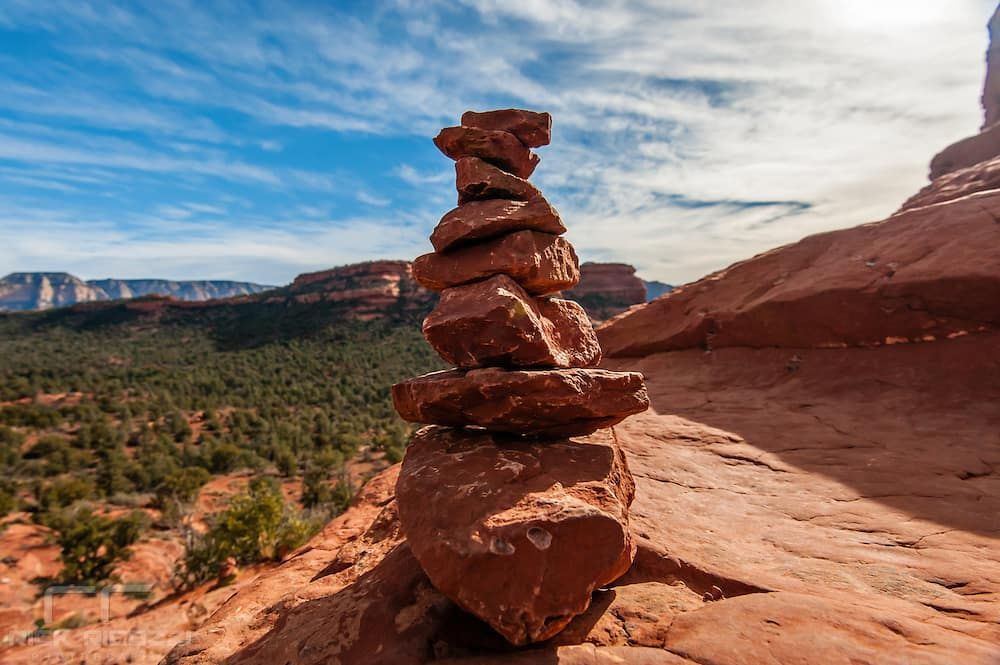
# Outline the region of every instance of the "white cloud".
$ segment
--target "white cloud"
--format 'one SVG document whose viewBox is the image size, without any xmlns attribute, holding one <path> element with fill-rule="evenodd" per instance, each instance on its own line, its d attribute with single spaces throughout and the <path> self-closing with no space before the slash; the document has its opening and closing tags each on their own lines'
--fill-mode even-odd
<svg viewBox="0 0 1000 665">
<path fill-rule="evenodd" d="M 369 206 L 382 207 L 388 206 L 391 202 L 391 199 L 375 195 L 365 191 L 359 191 L 356 195 L 357 200 L 364 204 Z"/>
<path fill-rule="evenodd" d="M 430 184 L 437 184 L 446 183 L 454 178 L 453 170 L 449 168 L 440 172 L 430 173 L 421 172 L 409 164 L 404 163 L 396 167 L 393 172 L 396 176 L 405 182 L 415 187 L 421 187 Z"/>
<path fill-rule="evenodd" d="M 102 13 L 83 2 L 12 0 L 0 8 L 0 25 L 36 27 L 59 35 L 73 57 L 124 67 L 146 99 L 143 107 L 130 106 L 71 75 L 44 89 L 15 81 L 10 67 L 3 68 L 18 95 L 7 107 L 26 114 L 35 103 L 43 113 L 106 128 L 113 124 L 157 138 L 154 146 L 72 132 L 23 131 L 0 122 L 0 159 L 31 165 L 31 172 L 6 173 L 7 180 L 33 178 L 56 188 L 77 187 L 76 177 L 106 182 L 124 170 L 157 174 L 197 174 L 276 188 L 347 192 L 369 206 L 388 206 L 384 217 L 340 219 L 331 242 L 349 238 L 353 257 L 379 257 L 376 250 L 423 251 L 425 227 L 436 214 L 421 214 L 396 233 L 405 196 L 388 197 L 355 174 L 275 166 L 235 157 L 229 147 L 246 141 L 267 151 L 286 147 L 275 136 L 282 127 L 335 133 L 380 141 L 431 136 L 467 108 L 515 105 L 552 111 L 555 142 L 539 151 L 543 159 L 535 179 L 561 210 L 583 257 L 634 262 L 645 277 L 680 283 L 812 232 L 862 223 L 885 216 L 923 183 L 931 154 L 979 126 L 978 102 L 991 1 L 983 0 L 874 0 L 745 1 L 642 0 L 598 2 L 587 0 L 482 0 L 380 3 L 377 20 L 363 21 L 320 8 L 283 7 L 251 16 L 214 5 L 172 0 L 152 4 L 142 15 L 123 9 Z M 147 262 L 159 250 L 164 271 L 246 267 L 244 278 L 269 282 L 255 273 L 256 265 L 305 266 L 319 245 L 270 229 L 259 243 L 232 221 L 233 246 L 170 244 L 143 245 Z M 440 171 L 390 149 L 376 155 L 376 172 L 391 173 L 434 205 L 451 197 L 451 165 L 442 156 Z M 249 118 L 260 134 L 245 137 L 213 120 L 183 122 L 205 108 Z M 129 258 L 88 242 L 90 254 L 128 267 Z M 180 200 L 155 203 L 189 212 L 188 221 L 197 222 L 212 212 L 185 208 Z M 324 246 L 326 266 L 343 253 Z M 89 45 L 90 34 L 101 34 L 110 45 Z M 370 243 L 398 237 L 401 244 L 384 247 Z M 348 230 L 353 222 L 369 236 Z"/>
</svg>

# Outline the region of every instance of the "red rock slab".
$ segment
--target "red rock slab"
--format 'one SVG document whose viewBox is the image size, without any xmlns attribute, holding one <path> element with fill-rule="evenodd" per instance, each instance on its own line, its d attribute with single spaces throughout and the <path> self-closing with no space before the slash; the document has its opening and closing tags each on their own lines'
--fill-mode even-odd
<svg viewBox="0 0 1000 665">
<path fill-rule="evenodd" d="M 494 199 L 511 199 L 525 201 L 541 196 L 539 190 L 526 180 L 510 174 L 476 157 L 465 157 L 455 161 L 456 184 L 459 205 L 475 200 Z"/>
<path fill-rule="evenodd" d="M 783 592 L 748 595 L 709 604 L 703 608 L 677 617 L 670 627 L 668 648 L 674 653 L 698 663 L 875 663 L 889 665 L 908 665 L 912 663 L 964 663 L 995 664 L 1000 658 L 1000 649 L 985 642 L 968 641 L 959 655 L 945 642 L 951 640 L 947 630 L 882 607 L 869 608 L 852 603 L 837 602 L 825 597 Z"/>
<path fill-rule="evenodd" d="M 585 438 L 538 442 L 430 426 L 417 432 L 408 445 L 397 485 L 399 516 L 409 547 L 435 587 L 465 610 L 481 618 L 513 644 L 522 645 L 551 638 L 589 606 L 593 589 L 614 581 L 628 570 L 636 551 L 628 529 L 628 509 L 634 497 L 635 486 L 624 455 L 610 430 Z"/>
<path fill-rule="evenodd" d="M 647 410 L 649 402 L 642 375 L 634 372 L 614 372 L 598 369 L 508 370 L 496 368 L 486 368 L 466 371 L 454 370 L 434 372 L 393 385 L 392 392 L 395 408 L 403 418 L 411 422 L 459 427 L 480 427 L 490 431 L 543 436 L 577 436 L 615 425 L 630 415 Z"/>
<path fill-rule="evenodd" d="M 606 357 L 640 356 L 656 352 L 689 348 L 716 349 L 734 347 L 834 348 L 840 346 L 874 346 L 903 343 L 926 343 L 1000 328 L 1000 202 L 1000 190 L 990 190 L 934 205 L 904 210 L 880 222 L 823 233 L 755 256 L 620 315 L 597 330 Z"/>
<path fill-rule="evenodd" d="M 942 175 L 923 188 L 903 204 L 899 212 L 915 208 L 947 202 L 984 191 L 1000 189 L 1000 157 Z"/>
<path fill-rule="evenodd" d="M 531 230 L 559 235 L 567 231 L 558 213 L 544 198 L 539 196 L 528 201 L 521 201 L 506 199 L 495 199 L 470 202 L 459 206 L 446 213 L 429 237 L 436 252 L 443 252 L 460 245 L 521 230 Z"/>
<path fill-rule="evenodd" d="M 506 274 L 512 277 L 531 295 L 543 295 L 573 287 L 580 279 L 579 262 L 571 244 L 563 238 L 550 234 L 527 231 L 519 231 L 487 241 L 456 249 L 443 254 L 433 253 L 420 256 L 413 263 L 412 274 L 419 284 L 430 290 L 437 291 L 482 279 L 497 274 Z"/>
<path fill-rule="evenodd" d="M 529 147 L 537 147 L 548 145 L 551 141 L 551 131 L 552 119 L 550 114 L 546 112 L 537 112 L 515 109 L 504 109 L 484 112 L 467 111 L 462 115 L 461 125 L 489 130 L 500 130 L 512 133 L 525 145 Z"/>
<path fill-rule="evenodd" d="M 444 128 L 434 139 L 435 145 L 447 156 L 455 160 L 465 157 L 477 157 L 497 166 L 502 169 L 522 178 L 528 178 L 536 167 L 540 159 L 514 135 L 505 131 L 489 130 L 462 126 Z"/>
<path fill-rule="evenodd" d="M 462 368 L 490 366 L 537 367 L 589 367 L 600 362 L 601 352 L 593 327 L 585 311 L 576 303 L 567 300 L 530 297 L 513 279 L 505 275 L 497 275 L 487 280 L 444 290 L 439 303 L 423 323 L 423 335 L 445 361 Z"/>
</svg>

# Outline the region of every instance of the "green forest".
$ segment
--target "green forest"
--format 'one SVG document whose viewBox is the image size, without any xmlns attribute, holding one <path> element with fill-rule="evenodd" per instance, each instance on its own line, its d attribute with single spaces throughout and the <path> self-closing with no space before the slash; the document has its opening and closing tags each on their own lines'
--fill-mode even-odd
<svg viewBox="0 0 1000 665">
<path fill-rule="evenodd" d="M 392 314 L 374 322 L 352 321 L 334 306 L 253 303 L 205 308 L 156 308 L 146 313 L 122 305 L 0 316 L 0 515 L 23 510 L 35 521 L 53 529 L 64 552 L 63 582 L 97 584 L 108 581 L 115 560 L 128 557 L 128 546 L 149 529 L 179 529 L 201 487 L 215 476 L 244 470 L 257 479 L 222 512 L 209 517 L 209 532 L 179 534 L 188 541 L 188 554 L 178 576 L 190 584 L 209 578 L 226 559 L 244 563 L 278 557 L 303 542 L 349 502 L 355 491 L 344 464 L 364 454 L 383 453 L 388 462 L 399 460 L 411 430 L 393 411 L 389 388 L 395 381 L 438 368 L 440 362 L 419 334 L 419 317 Z M 288 478 L 303 483 L 298 506 L 286 501 L 277 487 Z M 105 516 L 110 507 L 135 511 L 116 520 Z"/>
</svg>

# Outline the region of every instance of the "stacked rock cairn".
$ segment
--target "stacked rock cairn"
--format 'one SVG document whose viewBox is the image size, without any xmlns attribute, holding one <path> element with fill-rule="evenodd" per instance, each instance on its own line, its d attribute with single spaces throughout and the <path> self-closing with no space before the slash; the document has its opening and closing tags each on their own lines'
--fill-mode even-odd
<svg viewBox="0 0 1000 665">
<path fill-rule="evenodd" d="M 392 390 L 395 408 L 406 421 L 429 425 L 410 438 L 397 485 L 397 503 L 408 546 L 434 586 L 462 608 L 482 619 L 514 645 L 550 639 L 587 608 L 594 590 L 614 581 L 630 568 L 636 550 L 628 529 L 628 511 L 636 488 L 611 426 L 649 407 L 642 374 L 596 369 L 602 353 L 590 319 L 579 304 L 551 296 L 579 282 L 579 264 L 560 216 L 528 179 L 540 160 L 531 150 L 551 142 L 551 116 L 545 113 L 510 109 L 462 115 L 461 126 L 444 128 L 433 141 L 455 163 L 459 206 L 443 216 L 430 238 L 435 251 L 414 260 L 413 277 L 424 286 L 441 294 L 438 304 L 422 325 L 426 339 L 452 368 L 397 383 Z"/>
</svg>

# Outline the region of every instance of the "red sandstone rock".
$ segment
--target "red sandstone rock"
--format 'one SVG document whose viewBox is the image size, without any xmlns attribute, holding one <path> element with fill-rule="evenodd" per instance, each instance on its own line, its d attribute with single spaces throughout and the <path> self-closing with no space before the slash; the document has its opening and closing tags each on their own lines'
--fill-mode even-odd
<svg viewBox="0 0 1000 665">
<path fill-rule="evenodd" d="M 635 551 L 628 530 L 628 508 L 633 499 L 635 486 L 622 453 L 609 430 L 587 438 L 534 442 L 437 427 L 424 428 L 411 439 L 396 488 L 401 522 L 411 549 L 435 587 L 466 610 L 487 622 L 513 644 L 522 645 L 551 638 L 588 607 L 593 590 L 620 577 L 629 568 Z"/>
<path fill-rule="evenodd" d="M 395 408 L 404 419 L 416 423 L 481 427 L 490 431 L 547 436 L 579 436 L 616 424 L 630 415 L 644 411 L 649 405 L 642 374 L 613 372 L 597 369 L 511 370 L 484 368 L 464 372 L 456 370 L 436 372 L 393 385 L 392 392 Z"/>
<path fill-rule="evenodd" d="M 514 109 L 505 109 L 485 112 L 466 111 L 462 116 L 461 125 L 489 130 L 500 130 L 512 133 L 525 145 L 529 147 L 537 147 L 548 145 L 551 140 L 551 129 L 552 119 L 550 114 Z"/>
<path fill-rule="evenodd" d="M 482 279 L 497 274 L 506 274 L 512 277 L 531 295 L 543 295 L 557 292 L 575 285 L 579 279 L 578 259 L 570 243 L 563 238 L 550 234 L 527 231 L 519 231 L 490 240 L 453 250 L 444 254 L 432 253 L 420 256 L 413 263 L 413 277 L 425 288 L 437 291 Z"/>
<path fill-rule="evenodd" d="M 515 231 L 530 230 L 558 235 L 567 231 L 558 213 L 542 196 L 526 201 L 496 199 L 468 202 L 446 213 L 430 236 L 431 243 L 438 253 L 473 241 L 487 239 Z"/>
<path fill-rule="evenodd" d="M 601 263 L 587 262 L 581 265 L 581 277 L 577 286 L 563 293 L 564 297 L 578 301 L 595 320 L 605 320 L 625 310 L 632 305 L 646 302 L 646 287 L 642 280 L 635 276 L 635 267 L 622 263 Z"/>
<path fill-rule="evenodd" d="M 1000 190 L 992 190 L 942 204 L 903 211 L 881 222 L 816 235 L 760 255 L 678 289 L 646 305 L 624 313 L 597 330 L 606 357 L 644 355 L 655 352 L 689 348 L 716 349 L 729 346 L 806 348 L 873 345 L 940 340 L 1000 327 Z"/>
<path fill-rule="evenodd" d="M 442 130 L 434 140 L 435 145 L 447 156 L 455 160 L 467 157 L 477 157 L 497 166 L 502 169 L 522 178 L 529 178 L 540 160 L 536 155 L 511 133 L 504 131 L 487 130 L 470 127 L 450 127 Z"/>
<path fill-rule="evenodd" d="M 524 367 L 589 367 L 600 362 L 601 351 L 586 312 L 576 303 L 566 300 L 530 297 L 513 279 L 505 275 L 497 275 L 487 280 L 444 290 L 437 306 L 424 321 L 423 332 L 428 341 L 446 361 L 458 367 L 471 368 L 486 365 Z"/>
<path fill-rule="evenodd" d="M 466 157 L 455 161 L 456 184 L 459 205 L 475 200 L 494 199 L 511 199 L 525 201 L 542 196 L 539 190 L 526 180 L 510 174 L 476 157 Z"/>
</svg>

